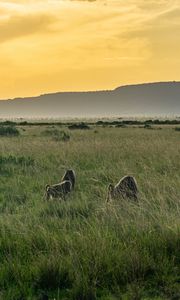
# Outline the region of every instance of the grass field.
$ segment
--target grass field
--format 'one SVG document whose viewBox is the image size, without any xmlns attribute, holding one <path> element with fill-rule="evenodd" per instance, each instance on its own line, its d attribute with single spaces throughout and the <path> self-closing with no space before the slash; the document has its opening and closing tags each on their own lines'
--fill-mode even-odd
<svg viewBox="0 0 180 300">
<path fill-rule="evenodd" d="M 0 299 L 7 300 L 46 299 L 45 294 L 51 299 L 100 300 L 180 299 L 180 133 L 170 127 L 152 130 L 141 128 L 92 128 L 88 130 L 73 130 L 63 129 L 71 138 L 63 141 L 46 130 L 55 131 L 53 126 L 22 126 L 18 128 L 21 134 L 16 137 L 0 137 Z M 108 184 L 118 182 L 126 173 L 135 176 L 140 191 L 138 204 L 122 200 L 106 204 L 106 193 Z M 75 189 L 65 202 L 58 199 L 48 201 L 44 200 L 45 185 L 59 182 L 66 168 L 73 168 L 77 176 L 77 183 Z M 58 131 L 63 128 L 57 126 Z"/>
</svg>

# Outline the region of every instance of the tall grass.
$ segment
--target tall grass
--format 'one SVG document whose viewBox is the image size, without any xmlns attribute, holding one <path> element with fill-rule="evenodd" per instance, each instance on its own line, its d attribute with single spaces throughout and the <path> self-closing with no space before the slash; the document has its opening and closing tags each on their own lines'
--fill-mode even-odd
<svg viewBox="0 0 180 300">
<path fill-rule="evenodd" d="M 0 139 L 0 148 L 2 161 L 0 165 L 1 178 L 0 183 L 0 299 L 10 300 L 31 299 L 43 299 L 43 295 L 47 295 L 51 299 L 68 299 L 83 300 L 104 299 L 108 300 L 123 299 L 179 299 L 180 293 L 180 217 L 180 163 L 179 156 L 180 152 L 179 133 L 169 128 L 161 130 L 149 130 L 134 128 L 100 128 L 96 134 L 93 130 L 85 131 L 73 131 L 68 143 L 54 141 L 51 136 L 43 136 L 37 127 L 32 133 L 31 128 L 26 127 L 26 133 L 18 137 Z M 115 183 L 125 174 L 130 174 L 136 177 L 140 191 L 138 204 L 122 200 L 105 204 L 107 185 L 111 182 Z M 65 203 L 57 199 L 47 202 L 44 198 L 44 185 L 58 182 L 67 168 L 75 169 L 77 176 L 77 184 L 74 190 Z M 19 157 L 23 157 L 23 163 L 17 163 Z M 25 162 L 34 162 L 29 164 Z"/>
</svg>

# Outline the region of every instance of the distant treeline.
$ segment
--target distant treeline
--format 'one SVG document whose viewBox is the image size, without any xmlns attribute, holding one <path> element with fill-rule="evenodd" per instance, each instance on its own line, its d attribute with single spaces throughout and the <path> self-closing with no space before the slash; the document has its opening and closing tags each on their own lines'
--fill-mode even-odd
<svg viewBox="0 0 180 300">
<path fill-rule="evenodd" d="M 161 120 L 157 119 L 153 120 L 149 119 L 150 120 L 131 120 L 111 121 L 101 121 L 101 120 L 96 122 L 95 124 L 98 125 L 115 125 L 143 125 L 147 124 L 154 125 L 178 125 L 180 124 L 180 120 L 175 120 L 177 119 L 171 120 Z"/>
<path fill-rule="evenodd" d="M 19 122 L 11 121 L 8 120 L 0 122 L 0 125 L 9 126 L 47 126 L 51 125 L 68 126 L 70 130 L 71 129 L 80 129 L 85 128 L 83 129 L 88 129 L 88 125 L 105 126 L 115 126 L 120 127 L 126 125 L 142 125 L 142 126 L 146 124 L 153 125 L 180 125 L 180 119 L 175 119 L 171 120 L 167 119 L 165 120 L 153 119 L 150 119 L 146 120 L 112 120 L 114 121 L 108 120 L 106 121 L 100 120 L 93 122 L 88 121 L 86 122 L 39 122 L 33 122 L 23 121 Z"/>
</svg>

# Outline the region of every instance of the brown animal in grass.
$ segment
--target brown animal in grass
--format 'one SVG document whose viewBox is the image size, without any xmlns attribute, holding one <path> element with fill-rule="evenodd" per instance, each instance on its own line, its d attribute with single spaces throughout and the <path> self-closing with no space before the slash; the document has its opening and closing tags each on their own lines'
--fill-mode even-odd
<svg viewBox="0 0 180 300">
<path fill-rule="evenodd" d="M 57 184 L 51 185 L 46 185 L 46 199 L 49 200 L 51 198 L 61 198 L 65 200 L 66 195 L 71 192 L 72 188 L 72 184 L 70 180 L 65 180 Z"/>
<path fill-rule="evenodd" d="M 127 198 L 133 200 L 137 201 L 137 197 L 138 191 L 137 184 L 135 178 L 132 176 L 124 176 L 115 186 L 111 184 L 108 187 L 107 202 L 108 202 L 119 197 Z"/>
<path fill-rule="evenodd" d="M 76 179 L 75 171 L 71 169 L 68 169 L 63 176 L 61 180 L 63 180 L 61 181 L 67 180 L 71 181 L 72 187 L 73 190 L 75 185 Z"/>
</svg>

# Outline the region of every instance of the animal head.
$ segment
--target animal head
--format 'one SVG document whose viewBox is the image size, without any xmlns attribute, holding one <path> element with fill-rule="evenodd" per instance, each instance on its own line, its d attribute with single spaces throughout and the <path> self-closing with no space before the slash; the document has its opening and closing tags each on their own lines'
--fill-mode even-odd
<svg viewBox="0 0 180 300">
<path fill-rule="evenodd" d="M 74 189 L 76 178 L 75 171 L 71 169 L 68 169 L 65 173 L 61 180 L 63 181 L 66 180 L 70 180 L 72 184 L 72 189 Z"/>
<path fill-rule="evenodd" d="M 114 194 L 114 185 L 113 184 L 109 184 L 107 193 L 107 197 L 106 201 L 109 202 L 112 198 Z"/>
</svg>

